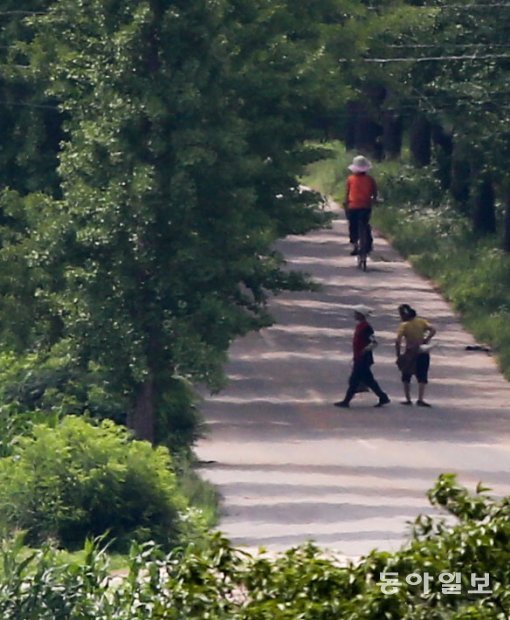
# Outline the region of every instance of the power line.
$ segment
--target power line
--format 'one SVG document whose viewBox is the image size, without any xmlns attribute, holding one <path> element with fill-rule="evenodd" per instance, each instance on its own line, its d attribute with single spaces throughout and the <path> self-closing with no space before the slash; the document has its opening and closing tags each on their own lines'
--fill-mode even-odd
<svg viewBox="0 0 510 620">
<path fill-rule="evenodd" d="M 470 55 L 457 55 L 441 56 L 419 57 L 405 57 L 383 58 L 341 58 L 337 61 L 341 63 L 348 62 L 378 63 L 382 64 L 394 62 L 408 62 L 451 61 L 476 60 L 501 59 L 506 59 L 510 60 L 510 55 L 508 54 L 503 55 L 497 54 L 488 54 L 482 55 L 472 54 Z"/>
<path fill-rule="evenodd" d="M 493 3 L 489 4 L 450 4 L 427 6 L 419 6 L 414 8 L 419 9 L 426 9 L 430 10 L 460 8 L 460 9 L 483 8 L 506 8 L 510 7 L 510 3 Z M 379 7 L 365 7 L 369 10 L 375 11 L 380 10 Z"/>
<path fill-rule="evenodd" d="M 38 108 L 55 110 L 59 111 L 60 110 L 58 106 L 51 105 L 47 104 L 38 104 L 19 102 L 13 102 L 4 100 L 0 100 L 0 105 L 4 105 L 10 107 L 19 107 Z"/>
<path fill-rule="evenodd" d="M 392 48 L 433 48 L 442 47 L 440 48 L 449 47 L 474 47 L 479 48 L 483 47 L 494 48 L 510 48 L 510 44 L 494 44 L 489 42 L 477 43 L 455 43 L 441 42 L 443 43 L 431 44 L 389 44 L 385 47 Z"/>
<path fill-rule="evenodd" d="M 438 8 L 442 9 L 459 8 L 467 9 L 474 8 L 482 8 L 505 7 L 510 7 L 510 3 L 499 3 L 481 4 L 477 4 L 473 3 L 471 4 L 467 4 L 463 5 L 459 4 L 450 4 L 438 5 L 430 7 L 420 7 L 423 8 Z"/>
<path fill-rule="evenodd" d="M 13 10 L 11 11 L 0 11 L 0 16 L 4 15 L 9 16 L 15 16 L 13 15 L 20 16 L 46 15 L 45 14 L 47 13 L 40 11 L 31 11 L 17 10 Z"/>
<path fill-rule="evenodd" d="M 462 55 L 440 56 L 421 57 L 413 58 L 373 58 L 361 59 L 365 62 L 381 63 L 396 62 L 418 62 L 441 61 L 477 60 L 500 59 L 510 59 L 510 55 L 489 54 L 481 56 L 474 54 L 470 55 Z"/>
</svg>

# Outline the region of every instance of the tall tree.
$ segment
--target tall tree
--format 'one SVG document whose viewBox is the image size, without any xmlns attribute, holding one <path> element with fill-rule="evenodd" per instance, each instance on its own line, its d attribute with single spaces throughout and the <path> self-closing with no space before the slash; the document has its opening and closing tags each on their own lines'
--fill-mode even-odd
<svg viewBox="0 0 510 620">
<path fill-rule="evenodd" d="M 440 163 L 443 173 L 445 165 L 452 164 L 451 191 L 462 206 L 471 195 L 473 227 L 481 226 L 480 196 L 490 195 L 487 174 L 491 174 L 492 184 L 497 195 L 504 199 L 509 174 L 510 140 L 508 107 L 504 105 L 507 98 L 510 64 L 506 27 L 510 14 L 510 5 L 500 4 L 491 6 L 480 3 L 459 2 L 451 3 L 444 0 L 439 0 L 432 6 L 424 9 L 432 16 L 432 25 L 427 39 L 421 40 L 412 54 L 415 58 L 408 84 L 413 86 L 418 94 L 420 107 L 430 120 L 443 128 L 447 127 L 453 149 L 448 146 L 452 159 L 443 151 Z M 482 203 L 491 204 L 491 196 Z"/>
<path fill-rule="evenodd" d="M 303 232 L 324 221 L 315 201 L 298 190 L 297 175 L 310 155 L 299 146 L 308 134 L 307 121 L 327 82 L 315 68 L 325 63 L 322 29 L 312 19 L 332 11 L 332 2 L 313 2 L 301 16 L 292 3 L 275 3 L 268 0 L 209 3 L 201 0 L 168 3 L 162 0 L 123 2 L 96 0 L 81 3 L 77 13 L 75 0 L 58 0 L 39 21 L 40 35 L 33 51 L 41 72 L 50 69 L 50 94 L 61 102 L 67 136 L 60 159 L 63 199 L 49 202 L 47 216 L 55 225 L 38 239 L 51 248 L 58 279 L 39 293 L 63 321 L 62 336 L 71 340 L 83 365 L 99 364 L 108 371 L 111 389 L 130 402 L 128 423 L 140 437 L 157 440 L 156 431 L 179 385 L 186 379 L 205 382 L 214 389 L 221 385 L 224 355 L 233 337 L 268 323 L 265 304 L 267 291 L 303 285 L 303 279 L 282 269 L 282 259 L 271 247 L 277 237 L 293 232 Z"/>
<path fill-rule="evenodd" d="M 356 7 L 351 9 L 349 17 L 349 27 L 352 38 L 349 45 L 338 46 L 337 51 L 351 87 L 350 105 L 346 108 L 347 124 L 346 148 L 357 148 L 371 153 L 377 157 L 395 157 L 399 155 L 402 143 L 403 131 L 419 110 L 412 84 L 411 64 L 400 62 L 406 40 L 417 41 L 429 30 L 432 17 L 421 7 L 413 6 L 404 0 L 394 1 L 385 0 L 377 3 L 357 3 Z M 357 141 L 357 134 L 363 139 Z"/>
</svg>

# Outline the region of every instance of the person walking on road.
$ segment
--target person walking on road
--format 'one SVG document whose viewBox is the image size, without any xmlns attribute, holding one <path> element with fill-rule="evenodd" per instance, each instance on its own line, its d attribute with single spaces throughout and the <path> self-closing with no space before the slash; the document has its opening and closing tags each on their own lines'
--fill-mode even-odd
<svg viewBox="0 0 510 620">
<path fill-rule="evenodd" d="M 344 205 L 349 226 L 349 239 L 353 247 L 350 255 L 356 255 L 358 252 L 358 246 L 360 222 L 362 220 L 369 226 L 372 205 L 377 200 L 377 186 L 375 180 L 367 173 L 372 167 L 371 162 L 363 156 L 355 156 L 352 163 L 348 168 L 353 173 L 347 177 Z"/>
<path fill-rule="evenodd" d="M 354 317 L 357 322 L 353 338 L 353 365 L 350 377 L 347 391 L 343 400 L 333 404 L 338 407 L 345 408 L 349 407 L 350 402 L 358 390 L 359 384 L 364 384 L 374 392 L 378 397 L 380 401 L 374 406 L 381 407 L 389 403 L 390 399 L 387 394 L 383 391 L 374 377 L 371 368 L 374 362 L 372 350 L 377 346 L 373 328 L 369 323 L 367 318 L 371 313 L 371 309 L 364 305 L 358 305 L 353 307 Z"/>
<path fill-rule="evenodd" d="M 429 343 L 436 333 L 436 329 L 426 320 L 418 316 L 415 310 L 408 304 L 401 304 L 398 309 L 400 317 L 402 321 L 398 329 L 395 345 L 396 351 L 396 362 L 401 374 L 405 399 L 401 404 L 412 405 L 410 384 L 412 376 L 416 377 L 418 384 L 418 398 L 415 404 L 422 407 L 432 407 L 424 399 L 425 389 L 428 382 L 428 372 L 430 364 Z M 405 347 L 402 352 L 402 345 L 405 340 Z"/>
</svg>

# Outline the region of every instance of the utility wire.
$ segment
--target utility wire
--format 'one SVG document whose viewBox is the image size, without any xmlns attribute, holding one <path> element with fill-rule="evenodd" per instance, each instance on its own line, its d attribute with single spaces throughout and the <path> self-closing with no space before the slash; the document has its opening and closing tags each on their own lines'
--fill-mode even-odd
<svg viewBox="0 0 510 620">
<path fill-rule="evenodd" d="M 46 12 L 38 11 L 29 11 L 17 10 L 14 10 L 10 11 L 0 11 L 0 16 L 6 15 L 7 16 L 25 16 L 42 15 L 46 15 Z"/>
<path fill-rule="evenodd" d="M 424 9 L 435 10 L 440 9 L 442 10 L 456 8 L 464 9 L 479 8 L 506 8 L 510 7 L 510 3 L 492 3 L 488 4 L 446 4 L 442 5 L 418 6 L 413 8 L 420 9 Z M 375 11 L 380 10 L 380 7 L 365 7 L 369 10 Z"/>
<path fill-rule="evenodd" d="M 428 44 L 389 44 L 384 47 L 391 48 L 435 48 L 442 47 L 440 48 L 449 47 L 474 47 L 479 48 L 483 47 L 492 48 L 510 48 L 510 44 L 496 44 L 488 42 L 478 43 L 452 43 L 442 42 L 444 43 Z"/>
<path fill-rule="evenodd" d="M 350 62 L 381 63 L 381 64 L 395 62 L 420 62 L 439 61 L 443 62 L 467 60 L 510 59 L 510 55 L 490 54 L 480 55 L 472 54 L 470 55 L 457 55 L 441 56 L 419 57 L 405 57 L 383 58 L 341 58 L 337 61 L 341 63 Z"/>
<path fill-rule="evenodd" d="M 38 108 L 55 110 L 59 111 L 61 109 L 57 106 L 46 104 L 37 104 L 21 102 L 15 102 L 3 100 L 0 100 L 0 105 L 4 105 L 7 107 L 21 107 Z"/>
</svg>

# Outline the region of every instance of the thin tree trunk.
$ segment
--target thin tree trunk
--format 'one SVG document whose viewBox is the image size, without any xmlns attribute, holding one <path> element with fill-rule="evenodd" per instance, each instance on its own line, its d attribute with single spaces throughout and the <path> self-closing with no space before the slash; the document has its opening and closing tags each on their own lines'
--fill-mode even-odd
<svg viewBox="0 0 510 620">
<path fill-rule="evenodd" d="M 134 433 L 139 440 L 146 440 L 154 444 L 155 440 L 156 419 L 156 408 L 155 404 L 156 390 L 153 371 L 150 369 L 146 380 L 137 386 L 135 396 L 135 402 L 132 410 L 128 414 L 126 424 Z M 161 65 L 159 54 L 160 47 L 159 28 L 163 13 L 162 0 L 150 0 L 149 4 L 153 11 L 153 20 L 147 33 L 147 46 L 145 52 L 145 59 L 147 70 L 150 74 L 156 75 Z M 141 268 L 139 276 L 140 289 L 144 298 L 139 308 L 146 308 L 150 305 L 151 296 L 148 290 L 148 268 Z M 149 334 L 148 359 L 152 360 L 156 359 L 155 354 L 157 341 L 153 334 Z M 139 244 L 143 249 L 143 233 L 139 238 Z M 136 319 L 140 322 L 145 322 L 143 314 Z M 147 125 L 151 123 L 146 119 Z"/>
<path fill-rule="evenodd" d="M 155 416 L 154 393 L 154 383 L 152 377 L 148 377 L 144 383 L 139 386 L 136 396 L 134 407 L 128 414 L 127 425 L 134 433 L 137 439 L 144 440 L 154 443 L 155 439 Z"/>
<path fill-rule="evenodd" d="M 473 226 L 475 233 L 482 235 L 496 233 L 495 196 L 492 181 L 490 174 L 486 172 L 482 177 L 479 187 L 477 189 L 477 193 L 475 201 L 473 217 Z"/>
<path fill-rule="evenodd" d="M 410 150 L 415 164 L 419 167 L 421 167 L 429 165 L 431 160 L 431 126 L 429 120 L 421 115 L 415 118 L 410 130 Z"/>
<path fill-rule="evenodd" d="M 471 170 L 469 162 L 462 157 L 458 157 L 454 155 L 452 162 L 452 170 L 450 191 L 454 199 L 458 204 L 463 212 L 467 214 L 467 206 L 470 196 L 471 174 Z"/>
<path fill-rule="evenodd" d="M 442 189 L 446 190 L 450 189 L 452 182 L 452 165 L 453 143 L 453 136 L 445 131 L 440 125 L 437 124 L 432 127 L 432 140 L 435 146 L 435 156 L 437 168 L 437 174 L 441 184 Z"/>
<path fill-rule="evenodd" d="M 374 121 L 369 106 L 360 101 L 352 101 L 347 104 L 346 110 L 347 112 L 347 121 L 345 127 L 344 139 L 347 150 L 354 150 L 372 157 L 378 160 L 382 159 L 382 129 L 381 125 Z"/>
<path fill-rule="evenodd" d="M 402 117 L 392 110 L 385 110 L 382 115 L 382 126 L 383 130 L 382 141 L 383 153 L 384 157 L 390 159 L 399 157 L 401 153 L 403 132 L 403 126 Z"/>
<path fill-rule="evenodd" d="M 505 209 L 504 218 L 504 227 L 503 242 L 502 247 L 505 252 L 510 253 L 510 191 L 508 191 L 506 197 Z"/>
<path fill-rule="evenodd" d="M 356 102 L 352 101 L 347 103 L 345 108 L 346 114 L 346 119 L 344 131 L 344 140 L 345 146 L 348 151 L 354 150 L 356 146 L 355 140 L 355 136 L 357 119 L 358 110 L 357 109 L 358 106 Z"/>
</svg>

